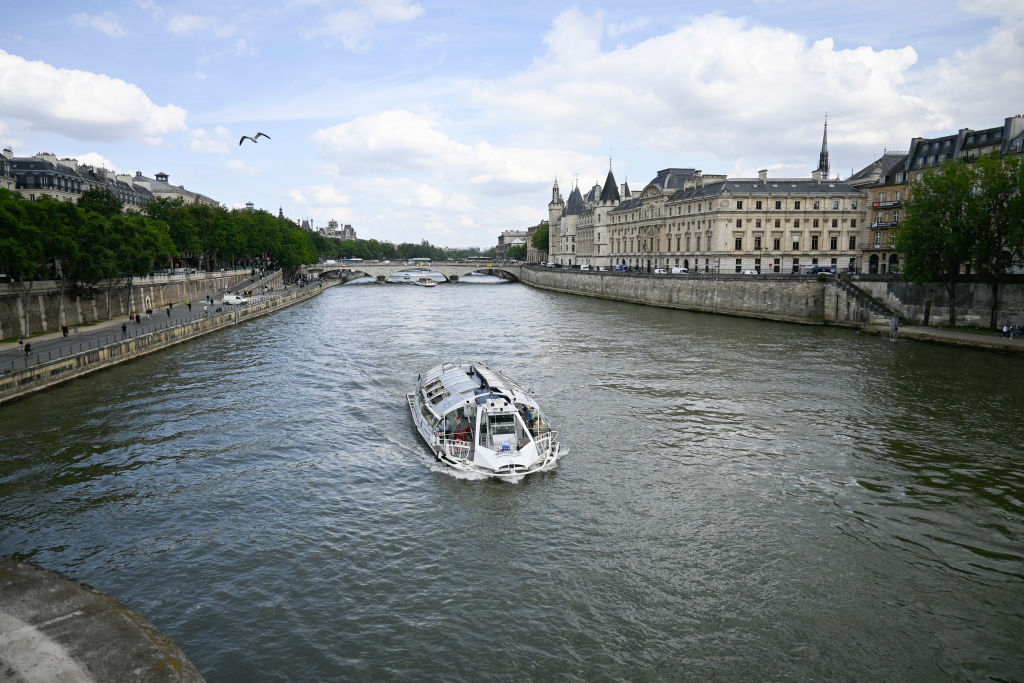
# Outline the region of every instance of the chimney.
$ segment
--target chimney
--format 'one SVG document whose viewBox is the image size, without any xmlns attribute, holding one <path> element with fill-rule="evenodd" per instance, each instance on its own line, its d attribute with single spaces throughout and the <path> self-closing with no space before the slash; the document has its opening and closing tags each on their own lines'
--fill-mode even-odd
<svg viewBox="0 0 1024 683">
<path fill-rule="evenodd" d="M 767 173 L 768 173 L 767 169 L 762 169 L 758 171 L 758 176 L 761 181 L 767 181 Z"/>
</svg>

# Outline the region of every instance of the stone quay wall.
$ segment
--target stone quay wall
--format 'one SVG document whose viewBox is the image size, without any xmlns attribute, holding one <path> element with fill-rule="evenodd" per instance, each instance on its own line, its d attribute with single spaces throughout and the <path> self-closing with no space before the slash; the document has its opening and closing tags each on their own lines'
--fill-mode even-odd
<svg viewBox="0 0 1024 683">
<path fill-rule="evenodd" d="M 0 403 L 16 398 L 89 374 L 251 319 L 259 317 L 309 299 L 337 283 L 326 282 L 319 285 L 312 285 L 281 296 L 274 296 L 263 301 L 238 307 L 228 311 L 129 339 L 4 374 L 0 378 Z"/>
<path fill-rule="evenodd" d="M 856 285 L 874 298 L 900 313 L 909 324 L 924 325 L 926 316 L 928 326 L 947 326 L 949 319 L 950 296 L 942 283 L 933 283 L 920 286 L 905 282 L 892 280 L 861 280 Z M 982 283 L 961 283 L 956 286 L 956 325 L 988 328 L 991 317 L 993 298 L 992 286 Z M 998 302 L 996 320 L 999 327 L 1007 323 L 1024 324 L 1024 279 L 1016 275 L 1012 281 L 999 285 L 997 289 Z"/>
<path fill-rule="evenodd" d="M 170 303 L 177 303 L 185 300 L 202 301 L 208 294 L 217 298 L 220 293 L 250 279 L 250 270 L 235 270 L 219 273 L 203 273 L 184 276 L 157 276 L 133 279 L 130 297 L 127 283 L 120 283 L 109 289 L 104 283 L 98 284 L 85 295 L 68 291 L 63 294 L 64 324 L 70 326 L 114 318 L 126 318 L 133 301 L 135 312 L 143 313 L 147 308 L 160 309 Z M 60 329 L 61 290 L 59 281 L 36 281 L 30 286 L 26 283 L 0 284 L 0 340 L 43 331 Z M 279 270 L 275 275 L 276 281 L 269 279 L 262 282 L 275 287 L 282 286 Z M 25 315 L 27 309 L 29 330 L 25 330 Z M 110 298 L 110 312 L 108 316 L 108 291 Z"/>
<path fill-rule="evenodd" d="M 831 321 L 826 318 L 826 284 L 814 278 L 777 276 L 763 279 L 755 276 L 722 274 L 714 275 L 674 275 L 624 274 L 600 271 L 580 271 L 544 268 L 524 268 L 520 277 L 523 282 L 542 289 L 655 306 L 808 324 L 824 324 Z"/>
<path fill-rule="evenodd" d="M 755 276 L 735 274 L 690 275 L 632 274 L 526 267 L 518 275 L 523 282 L 542 289 L 655 306 L 805 324 L 824 324 L 858 328 L 868 325 L 887 324 L 893 313 L 899 313 L 905 324 L 924 325 L 925 307 L 930 307 L 929 326 L 948 325 L 949 298 L 941 284 L 919 286 L 890 279 L 859 279 L 848 281 L 829 276 L 781 275 Z M 991 308 L 991 287 L 982 283 L 960 284 L 957 296 L 957 324 L 987 327 Z M 1024 281 L 1000 285 L 998 320 L 1024 324 Z"/>
</svg>

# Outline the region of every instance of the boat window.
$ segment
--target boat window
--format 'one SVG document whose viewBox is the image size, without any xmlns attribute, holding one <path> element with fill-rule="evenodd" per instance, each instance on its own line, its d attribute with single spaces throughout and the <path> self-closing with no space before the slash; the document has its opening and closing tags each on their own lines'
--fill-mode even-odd
<svg viewBox="0 0 1024 683">
<path fill-rule="evenodd" d="M 500 414 L 490 416 L 491 429 L 492 435 L 507 434 L 515 434 L 515 418 L 514 414 Z"/>
</svg>

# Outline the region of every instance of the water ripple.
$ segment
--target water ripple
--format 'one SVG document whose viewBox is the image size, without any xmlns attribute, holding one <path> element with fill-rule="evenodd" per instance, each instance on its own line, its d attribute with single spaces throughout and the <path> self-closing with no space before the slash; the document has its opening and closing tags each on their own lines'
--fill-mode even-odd
<svg viewBox="0 0 1024 683">
<path fill-rule="evenodd" d="M 843 331 L 645 308 L 510 286 L 471 284 L 422 288 L 368 284 L 334 288 L 313 301 L 5 406 L 0 428 L 0 553 L 31 559 L 108 591 L 148 616 L 177 641 L 210 680 L 501 679 L 505 680 L 1016 678 L 1024 667 L 1019 635 L 1024 632 L 1024 471 L 1019 460 L 1024 370 L 1014 359 L 864 337 Z M 512 483 L 485 481 L 440 467 L 412 428 L 405 400 L 418 372 L 446 359 L 481 359 L 531 387 L 563 437 L 563 457 L 555 470 Z"/>
</svg>

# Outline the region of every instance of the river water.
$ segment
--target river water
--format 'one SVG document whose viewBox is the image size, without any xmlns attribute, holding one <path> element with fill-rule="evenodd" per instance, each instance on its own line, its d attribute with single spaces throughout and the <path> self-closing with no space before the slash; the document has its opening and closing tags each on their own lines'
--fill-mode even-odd
<svg viewBox="0 0 1024 683">
<path fill-rule="evenodd" d="M 1019 358 L 858 335 L 854 332 L 666 310 L 546 292 L 515 284 L 462 283 L 429 288 L 401 285 L 336 286 L 312 301 L 0 408 L 0 552 L 66 573 L 128 603 L 176 641 L 209 680 L 707 680 L 1019 679 L 1024 673 L 1024 400 L 1024 368 Z M 567 451 L 554 471 L 513 483 L 460 479 L 434 465 L 412 427 L 405 398 L 420 371 L 444 360 L 483 360 L 533 389 Z"/>
</svg>

